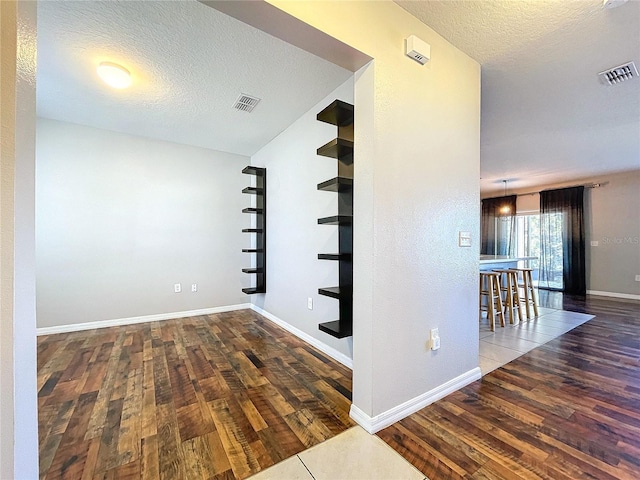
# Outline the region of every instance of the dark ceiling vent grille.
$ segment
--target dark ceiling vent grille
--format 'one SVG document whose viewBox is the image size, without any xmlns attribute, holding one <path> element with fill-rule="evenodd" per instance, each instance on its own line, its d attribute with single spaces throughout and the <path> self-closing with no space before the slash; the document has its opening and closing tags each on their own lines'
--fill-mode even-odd
<svg viewBox="0 0 640 480">
<path fill-rule="evenodd" d="M 248 113 L 252 112 L 257 105 L 260 101 L 260 99 L 246 94 L 240 94 L 233 107 L 234 108 Z"/>
<path fill-rule="evenodd" d="M 638 76 L 638 71 L 633 61 L 628 63 L 624 64 L 606 71 L 601 72 L 598 74 L 602 83 L 608 85 L 614 85 L 633 78 Z"/>
</svg>

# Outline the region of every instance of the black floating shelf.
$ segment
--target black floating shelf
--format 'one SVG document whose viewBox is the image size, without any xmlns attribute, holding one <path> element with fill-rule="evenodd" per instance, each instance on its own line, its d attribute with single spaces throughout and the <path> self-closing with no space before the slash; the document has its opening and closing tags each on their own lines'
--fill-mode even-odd
<svg viewBox="0 0 640 480">
<path fill-rule="evenodd" d="M 336 216 L 332 216 L 318 219 L 318 224 L 323 225 L 351 225 L 353 217 L 349 215 L 338 215 Z"/>
<path fill-rule="evenodd" d="M 352 336 L 352 329 L 344 330 L 340 329 L 341 325 L 339 320 L 328 322 L 319 324 L 319 329 L 324 332 L 328 334 L 337 338 L 343 338 L 347 337 Z"/>
<path fill-rule="evenodd" d="M 241 231 L 244 233 L 263 233 L 263 229 L 255 228 L 248 228 Z"/>
<path fill-rule="evenodd" d="M 349 190 L 353 188 L 353 179 L 344 177 L 335 177 L 335 178 L 328 180 L 317 185 L 317 189 L 322 191 L 341 192 Z"/>
<path fill-rule="evenodd" d="M 263 193 L 263 189 L 261 188 L 251 187 L 247 187 L 242 190 L 242 193 L 250 194 L 254 194 L 258 195 Z"/>
<path fill-rule="evenodd" d="M 243 288 L 242 291 L 243 293 L 248 294 L 264 293 L 264 291 L 265 290 L 254 287 L 250 288 Z"/>
<path fill-rule="evenodd" d="M 241 211 L 244 213 L 250 213 L 261 214 L 263 213 L 263 209 L 257 208 L 246 208 Z"/>
<path fill-rule="evenodd" d="M 341 294 L 340 287 L 327 287 L 325 288 L 319 288 L 318 293 L 321 295 L 339 299 Z"/>
<path fill-rule="evenodd" d="M 351 296 L 352 292 L 352 286 L 339 286 L 337 287 L 331 287 L 319 288 L 317 292 L 321 295 L 326 296 L 333 298 L 339 299 Z"/>
<path fill-rule="evenodd" d="M 265 251 L 262 249 L 242 249 L 242 252 L 245 253 L 261 253 Z"/>
<path fill-rule="evenodd" d="M 354 119 L 354 106 L 340 100 L 336 100 L 319 113 L 317 115 L 317 120 L 338 126 L 346 126 L 352 124 Z"/>
<path fill-rule="evenodd" d="M 336 138 L 321 147 L 317 149 L 317 154 L 322 156 L 348 161 L 352 160 L 353 156 L 353 149 L 354 143 L 352 141 L 341 138 Z"/>
<path fill-rule="evenodd" d="M 262 167 L 246 166 L 242 171 L 242 173 L 246 174 L 262 176 L 264 175 L 265 169 Z"/>
<path fill-rule="evenodd" d="M 263 270 L 260 268 L 246 268 L 242 269 L 242 271 L 243 273 L 252 274 L 262 273 Z"/>
<path fill-rule="evenodd" d="M 318 259 L 321 260 L 347 261 L 349 261 L 352 259 L 352 255 L 350 254 L 345 253 L 341 254 L 337 253 L 339 254 L 318 254 Z"/>
</svg>

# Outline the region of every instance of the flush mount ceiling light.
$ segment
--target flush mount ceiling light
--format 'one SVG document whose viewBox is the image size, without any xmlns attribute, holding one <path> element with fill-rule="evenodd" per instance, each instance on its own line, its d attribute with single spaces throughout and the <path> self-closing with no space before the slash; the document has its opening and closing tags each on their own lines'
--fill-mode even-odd
<svg viewBox="0 0 640 480">
<path fill-rule="evenodd" d="M 113 88 L 122 89 L 129 87 L 131 85 L 132 81 L 130 72 L 122 66 L 111 62 L 101 62 L 96 70 L 102 80 Z"/>
</svg>

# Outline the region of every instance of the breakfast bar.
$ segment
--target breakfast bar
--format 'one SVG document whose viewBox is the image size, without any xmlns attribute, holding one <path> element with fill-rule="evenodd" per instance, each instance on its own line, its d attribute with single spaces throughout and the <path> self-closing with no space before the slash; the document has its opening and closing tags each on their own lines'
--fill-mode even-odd
<svg viewBox="0 0 640 480">
<path fill-rule="evenodd" d="M 494 255 L 486 255 L 480 254 L 479 267 L 480 271 L 484 271 L 498 269 L 516 268 L 519 264 L 522 266 L 528 266 L 529 261 L 537 260 L 537 257 L 529 256 L 516 256 Z"/>
</svg>

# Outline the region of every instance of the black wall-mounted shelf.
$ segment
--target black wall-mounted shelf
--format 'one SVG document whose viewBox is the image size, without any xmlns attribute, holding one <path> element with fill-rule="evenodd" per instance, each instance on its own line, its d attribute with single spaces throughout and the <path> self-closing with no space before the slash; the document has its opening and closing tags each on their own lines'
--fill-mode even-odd
<svg viewBox="0 0 640 480">
<path fill-rule="evenodd" d="M 246 294 L 266 293 L 266 214 L 267 210 L 266 197 L 266 169 L 261 167 L 247 166 L 242 171 L 242 173 L 255 176 L 255 186 L 250 186 L 243 189 L 242 193 L 256 196 L 255 207 L 244 208 L 241 212 L 255 215 L 255 226 L 251 228 L 245 228 L 241 232 L 255 234 L 255 248 L 242 249 L 242 253 L 250 253 L 255 254 L 255 267 L 242 269 L 243 273 L 254 275 L 256 278 L 255 287 L 241 289 Z"/>
<path fill-rule="evenodd" d="M 349 178 L 337 177 L 318 184 L 317 189 L 322 191 L 345 192 L 351 190 L 353 187 L 353 179 Z"/>
<path fill-rule="evenodd" d="M 342 161 L 351 163 L 353 156 L 353 142 L 339 138 L 337 138 L 317 149 L 317 154 L 323 156 L 338 159 Z"/>
<path fill-rule="evenodd" d="M 351 260 L 353 255 L 349 254 L 342 254 L 336 253 L 338 254 L 318 254 L 318 259 L 321 260 L 330 260 L 334 261 L 345 260 Z"/>
<path fill-rule="evenodd" d="M 318 329 L 332 336 L 339 338 L 347 337 L 352 335 L 353 314 L 353 268 L 352 264 L 353 232 L 353 151 L 354 106 L 340 100 L 336 100 L 317 115 L 317 120 L 337 126 L 338 133 L 337 138 L 317 149 L 317 154 L 323 156 L 337 159 L 337 177 L 328 180 L 317 185 L 318 190 L 323 191 L 336 192 L 338 196 L 338 215 L 318 219 L 318 225 L 338 225 L 338 253 L 318 254 L 318 260 L 329 260 L 338 262 L 339 272 L 339 286 L 319 288 L 318 293 L 339 300 L 339 319 L 320 324 Z"/>
<path fill-rule="evenodd" d="M 318 219 L 318 224 L 323 225 L 351 225 L 352 221 L 352 215 L 339 215 L 335 216 L 327 217 Z"/>
</svg>

